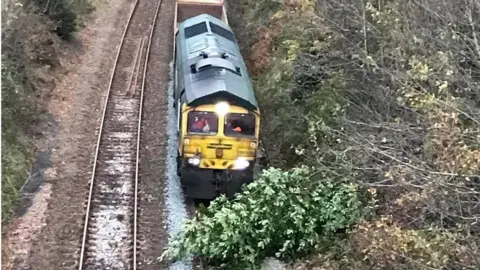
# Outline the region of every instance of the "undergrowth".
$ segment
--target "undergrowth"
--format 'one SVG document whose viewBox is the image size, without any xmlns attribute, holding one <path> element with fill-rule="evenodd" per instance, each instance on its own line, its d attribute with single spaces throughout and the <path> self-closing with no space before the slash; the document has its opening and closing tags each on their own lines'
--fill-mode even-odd
<svg viewBox="0 0 480 270">
<path fill-rule="evenodd" d="M 36 126 L 37 116 L 43 112 L 51 90 L 55 85 L 56 78 L 62 69 L 58 58 L 63 40 L 69 40 L 78 27 L 79 16 L 85 17 L 93 8 L 89 1 L 68 1 L 64 0 L 46 1 L 23 0 L 19 1 L 10 0 L 2 3 L 2 118 L 2 224 L 6 224 L 10 220 L 13 206 L 19 195 L 20 189 L 28 176 L 35 149 L 34 137 Z"/>
<path fill-rule="evenodd" d="M 273 165 L 288 168 L 304 164 L 330 171 L 363 187 L 367 187 L 378 196 L 376 216 L 357 223 L 341 249 L 320 249 L 309 257 L 310 263 L 298 260 L 298 268 L 320 266 L 331 269 L 474 269 L 480 266 L 474 254 L 479 253 L 480 181 L 480 69 L 479 20 L 480 6 L 476 1 L 462 1 L 463 8 L 451 3 L 432 1 L 335 1 L 285 0 L 273 15 L 268 13 L 267 31 L 254 31 L 265 28 L 265 20 L 257 20 L 259 12 L 267 16 L 256 1 L 244 1 L 244 7 L 250 30 L 261 34 L 251 41 L 243 41 L 250 47 L 267 47 L 266 61 L 253 52 L 247 54 L 250 62 L 267 64 L 253 73 L 255 90 L 262 110 L 262 133 Z"/>
</svg>

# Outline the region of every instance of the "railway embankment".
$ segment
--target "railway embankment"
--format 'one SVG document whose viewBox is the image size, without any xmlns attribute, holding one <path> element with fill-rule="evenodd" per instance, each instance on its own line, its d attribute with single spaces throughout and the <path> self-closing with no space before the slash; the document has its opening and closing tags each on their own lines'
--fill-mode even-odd
<svg viewBox="0 0 480 270">
<path fill-rule="evenodd" d="M 91 165 L 96 138 L 96 133 L 109 73 L 113 62 L 117 44 L 110 41 L 119 39 L 122 29 L 116 27 L 124 18 L 129 4 L 122 1 L 106 1 L 90 6 L 88 1 L 76 1 L 65 6 L 63 1 L 7 1 L 2 7 L 2 216 L 4 236 L 2 240 L 2 269 L 67 269 L 75 264 L 84 211 L 85 196 L 88 186 L 88 169 Z M 30 175 L 31 164 L 35 164 Z"/>
<path fill-rule="evenodd" d="M 61 1 L 5 1 L 2 5 L 2 157 L 2 224 L 7 225 L 11 218 L 14 211 L 13 206 L 24 190 L 29 191 L 36 188 L 41 181 L 38 168 L 46 168 L 42 163 L 48 162 L 49 151 L 43 151 L 42 146 L 37 142 L 55 132 L 57 124 L 47 107 L 59 78 L 70 63 L 61 58 L 75 58 L 75 42 L 73 34 L 88 17 L 93 7 L 86 1 L 78 1 L 70 6 Z"/>
<path fill-rule="evenodd" d="M 219 199 L 188 225 L 171 246 L 170 255 L 181 257 L 185 252 L 202 256 L 210 264 L 258 268 L 264 258 L 275 257 L 285 262 L 285 267 L 293 269 L 444 269 L 477 269 L 480 265 L 476 257 L 479 251 L 480 139 L 480 70 L 479 19 L 480 5 L 475 1 L 466 0 L 461 4 L 433 1 L 283 1 L 228 1 L 229 20 L 243 50 L 262 113 L 262 135 L 272 168 L 268 169 L 233 202 Z"/>
</svg>

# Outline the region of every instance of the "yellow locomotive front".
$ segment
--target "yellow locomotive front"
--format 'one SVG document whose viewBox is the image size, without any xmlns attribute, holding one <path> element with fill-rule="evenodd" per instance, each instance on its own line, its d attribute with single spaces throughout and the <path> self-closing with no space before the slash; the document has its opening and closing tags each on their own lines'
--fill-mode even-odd
<svg viewBox="0 0 480 270">
<path fill-rule="evenodd" d="M 217 102 L 219 103 L 192 107 L 183 106 L 180 124 L 180 135 L 178 168 L 187 196 L 195 198 L 210 199 L 224 193 L 231 196 L 240 189 L 241 185 L 252 181 L 258 144 L 260 116 L 258 111 L 249 111 L 242 107 L 230 105 L 226 102 Z"/>
</svg>

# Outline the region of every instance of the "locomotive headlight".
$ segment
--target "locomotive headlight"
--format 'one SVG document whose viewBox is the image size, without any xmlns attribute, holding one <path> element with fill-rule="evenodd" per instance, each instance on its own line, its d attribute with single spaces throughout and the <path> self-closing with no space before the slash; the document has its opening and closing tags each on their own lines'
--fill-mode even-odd
<svg viewBox="0 0 480 270">
<path fill-rule="evenodd" d="M 256 148 L 256 142 L 251 142 L 250 145 L 251 148 Z"/>
<path fill-rule="evenodd" d="M 244 158 L 240 158 L 242 157 L 238 158 L 234 161 L 234 167 L 237 169 L 242 170 L 246 168 L 250 165 L 249 161 Z"/>
<path fill-rule="evenodd" d="M 188 163 L 194 166 L 198 166 L 200 163 L 200 158 L 198 157 L 193 157 L 188 159 Z"/>
<path fill-rule="evenodd" d="M 189 139 L 184 139 L 184 143 L 185 145 L 189 145 L 189 141 L 190 143 Z"/>
<path fill-rule="evenodd" d="M 216 112 L 219 116 L 223 116 L 228 113 L 229 109 L 229 104 L 226 102 L 218 102 L 215 106 L 215 110 Z"/>
</svg>

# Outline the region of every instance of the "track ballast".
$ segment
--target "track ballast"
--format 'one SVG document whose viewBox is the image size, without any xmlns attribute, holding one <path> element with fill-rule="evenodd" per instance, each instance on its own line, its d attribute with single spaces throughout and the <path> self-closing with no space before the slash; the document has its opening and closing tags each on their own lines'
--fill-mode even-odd
<svg viewBox="0 0 480 270">
<path fill-rule="evenodd" d="M 100 126 L 93 170 L 87 202 L 85 221 L 79 264 L 79 269 L 136 269 L 137 263 L 136 257 L 137 246 L 137 199 L 139 151 L 143 96 L 148 59 L 153 32 L 162 1 L 136 0 L 133 4 L 132 10 L 127 22 L 112 71 L 111 80 L 108 89 L 104 110 Z"/>
</svg>

